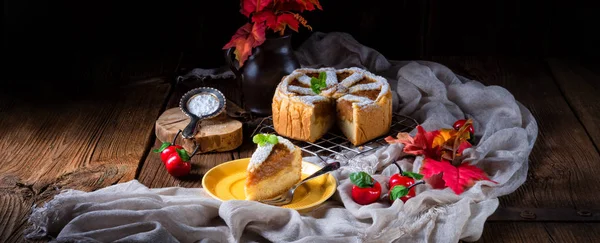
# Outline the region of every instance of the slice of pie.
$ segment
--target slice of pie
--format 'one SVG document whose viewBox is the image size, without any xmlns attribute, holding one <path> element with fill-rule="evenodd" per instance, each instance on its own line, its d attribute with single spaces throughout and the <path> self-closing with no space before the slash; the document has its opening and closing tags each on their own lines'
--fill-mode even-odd
<svg viewBox="0 0 600 243">
<path fill-rule="evenodd" d="M 288 140 L 280 136 L 264 134 L 258 134 L 253 139 L 258 145 L 250 160 L 247 170 L 247 175 L 245 183 L 245 193 L 246 199 L 255 201 L 273 198 L 284 193 L 301 180 L 302 157 L 300 148 L 294 145 Z"/>
</svg>

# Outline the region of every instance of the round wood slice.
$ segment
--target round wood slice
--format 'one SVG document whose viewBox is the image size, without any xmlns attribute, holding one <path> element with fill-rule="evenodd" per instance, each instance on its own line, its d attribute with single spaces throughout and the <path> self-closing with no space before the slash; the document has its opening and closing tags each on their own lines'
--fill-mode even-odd
<svg viewBox="0 0 600 243">
<path fill-rule="evenodd" d="M 214 118 L 205 120 L 199 122 L 194 139 L 185 139 L 179 134 L 176 143 L 184 147 L 190 154 L 195 148 L 193 140 L 200 146 L 197 153 L 202 153 L 214 151 L 218 152 L 234 150 L 243 143 L 242 125 L 241 121 L 230 118 L 225 112 Z M 171 142 L 179 130 L 183 130 L 191 120 L 185 115 L 178 107 L 167 110 L 160 115 L 155 124 L 157 138 L 162 142 Z"/>
</svg>

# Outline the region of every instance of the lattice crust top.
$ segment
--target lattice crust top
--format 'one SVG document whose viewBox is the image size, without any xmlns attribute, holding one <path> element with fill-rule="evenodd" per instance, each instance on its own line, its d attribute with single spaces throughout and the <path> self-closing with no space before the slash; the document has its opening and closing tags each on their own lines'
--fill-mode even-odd
<svg viewBox="0 0 600 243">
<path fill-rule="evenodd" d="M 296 70 L 284 78 L 278 88 L 285 94 L 303 103 L 311 105 L 318 102 L 326 101 L 331 98 L 350 101 L 359 105 L 368 105 L 382 98 L 389 90 L 389 85 L 386 79 L 359 68 L 354 67 L 344 69 L 324 68 L 315 69 L 309 68 L 302 68 Z M 311 77 L 318 77 L 320 72 L 325 72 L 326 76 L 326 88 L 321 91 L 320 94 L 316 94 L 311 88 Z"/>
</svg>

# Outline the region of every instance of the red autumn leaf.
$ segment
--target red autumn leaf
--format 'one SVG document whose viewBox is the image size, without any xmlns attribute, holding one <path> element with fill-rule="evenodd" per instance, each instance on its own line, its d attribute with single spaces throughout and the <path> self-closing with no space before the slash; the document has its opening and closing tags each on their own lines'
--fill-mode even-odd
<svg viewBox="0 0 600 243">
<path fill-rule="evenodd" d="M 423 155 L 424 151 L 427 147 L 426 141 L 422 135 L 419 131 L 415 136 L 416 139 L 414 139 L 407 133 L 398 133 L 396 140 L 393 137 L 389 136 L 384 140 L 390 144 L 396 143 L 400 143 L 405 145 L 403 151 L 408 154 L 417 155 Z"/>
<path fill-rule="evenodd" d="M 240 12 L 247 17 L 248 17 L 253 13 L 262 11 L 263 9 L 273 2 L 273 0 L 242 0 L 241 3 L 241 10 Z"/>
<path fill-rule="evenodd" d="M 252 29 L 253 24 L 248 23 L 241 27 L 240 27 L 232 37 L 230 41 L 222 48 L 224 49 L 228 49 L 236 46 L 237 42 L 247 39 L 248 34 Z"/>
<path fill-rule="evenodd" d="M 467 163 L 463 163 L 456 167 L 452 165 L 449 161 L 437 161 L 430 158 L 426 158 L 421 168 L 421 174 L 423 174 L 426 179 L 441 173 L 443 181 L 445 182 L 445 186 L 449 187 L 457 194 L 463 193 L 465 189 L 471 187 L 476 181 L 483 180 L 491 181 L 485 173 L 484 171 L 477 167 Z"/>
<path fill-rule="evenodd" d="M 405 145 L 403 152 L 414 155 L 424 155 L 427 157 L 436 157 L 436 150 L 430 146 L 432 145 L 434 139 L 439 132 L 440 131 L 435 131 L 429 132 L 425 131 L 422 126 L 418 125 L 417 128 L 417 133 L 413 139 L 408 133 L 399 133 L 396 140 L 390 136 L 386 137 L 385 141 L 391 144 L 394 143 L 401 143 Z"/>
<path fill-rule="evenodd" d="M 316 9 L 322 10 L 322 6 L 320 4 L 318 0 L 280 0 L 282 1 L 277 1 L 277 8 L 282 10 L 283 11 L 297 11 L 301 12 L 306 11 L 312 11 Z"/>
<path fill-rule="evenodd" d="M 284 13 L 278 16 L 277 17 L 277 27 L 272 30 L 277 31 L 278 31 L 282 33 L 282 35 L 284 31 L 287 25 L 288 26 L 293 30 L 297 32 L 298 32 L 299 22 L 294 16 L 293 14 L 288 13 Z"/>
<path fill-rule="evenodd" d="M 468 148 L 470 148 L 472 147 L 471 143 L 470 143 L 467 141 L 461 141 L 459 146 L 458 147 L 456 154 L 458 156 L 462 156 L 463 151 Z"/>
<path fill-rule="evenodd" d="M 274 30 L 278 27 L 277 17 L 272 10 L 264 10 L 253 15 L 252 18 L 252 22 L 256 23 L 260 23 L 262 22 L 266 23 L 267 27 Z"/>
<path fill-rule="evenodd" d="M 252 53 L 252 48 L 256 47 L 264 43 L 265 39 L 265 33 L 266 25 L 263 23 L 256 23 L 252 24 L 248 23 L 243 26 L 239 28 L 232 38 L 229 43 L 227 43 L 222 49 L 227 49 L 235 47 L 234 53 L 239 63 L 240 68 Z"/>
<path fill-rule="evenodd" d="M 254 40 L 254 44 L 253 47 L 259 46 L 260 45 L 264 43 L 266 39 L 265 33 L 266 25 L 262 24 L 254 24 L 251 33 Z"/>
</svg>

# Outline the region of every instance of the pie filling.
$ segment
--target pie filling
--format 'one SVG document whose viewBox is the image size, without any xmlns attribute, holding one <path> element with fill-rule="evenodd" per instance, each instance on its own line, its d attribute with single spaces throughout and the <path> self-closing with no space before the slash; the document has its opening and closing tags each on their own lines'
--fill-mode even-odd
<svg viewBox="0 0 600 243">
<path fill-rule="evenodd" d="M 344 120 L 349 121 L 353 121 L 353 111 L 352 104 L 353 102 L 346 100 L 339 100 L 337 103 L 337 110 L 338 118 Z"/>
<path fill-rule="evenodd" d="M 291 166 L 292 161 L 294 154 L 289 151 L 286 146 L 280 144 L 276 144 L 266 160 L 251 173 L 249 173 L 247 180 L 247 185 L 251 185 L 255 184 L 263 178 L 268 177 L 274 175 L 279 171 L 287 167 Z"/>
<path fill-rule="evenodd" d="M 352 93 L 353 95 L 360 96 L 368 98 L 372 100 L 376 100 L 379 95 L 379 93 L 382 91 L 378 90 L 363 90 L 359 91 Z"/>
<path fill-rule="evenodd" d="M 343 80 L 352 75 L 352 73 L 348 72 L 340 72 L 342 73 L 338 73 L 336 74 L 338 81 L 339 81 Z"/>
<path fill-rule="evenodd" d="M 307 84 L 302 83 L 296 79 L 295 79 L 291 82 L 290 82 L 289 86 L 297 86 L 305 88 L 310 88 L 310 85 L 305 85 Z"/>
</svg>

